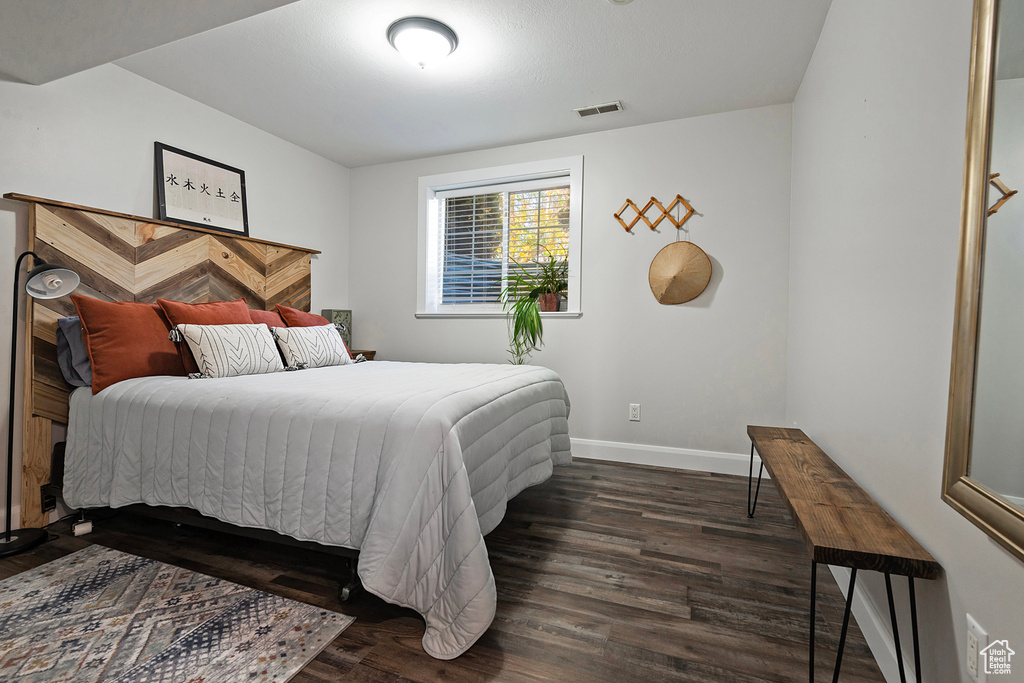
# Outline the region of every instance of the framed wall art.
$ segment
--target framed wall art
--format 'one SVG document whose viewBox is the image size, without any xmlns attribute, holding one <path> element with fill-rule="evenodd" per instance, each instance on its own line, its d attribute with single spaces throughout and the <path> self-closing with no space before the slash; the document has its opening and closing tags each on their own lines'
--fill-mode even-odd
<svg viewBox="0 0 1024 683">
<path fill-rule="evenodd" d="M 158 214 L 158 219 L 248 236 L 247 212 L 244 171 L 156 141 L 155 146 L 155 162 Z"/>
<path fill-rule="evenodd" d="M 344 329 L 340 331 L 342 337 L 346 345 L 350 347 L 351 343 L 352 311 L 348 309 L 322 309 L 321 315 L 333 323 L 343 325 Z"/>
</svg>

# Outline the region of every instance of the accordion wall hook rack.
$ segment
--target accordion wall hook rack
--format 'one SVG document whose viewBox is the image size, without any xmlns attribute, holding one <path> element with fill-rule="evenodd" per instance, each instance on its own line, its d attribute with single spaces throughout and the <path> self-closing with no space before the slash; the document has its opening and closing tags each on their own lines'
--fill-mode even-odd
<svg viewBox="0 0 1024 683">
<path fill-rule="evenodd" d="M 680 193 L 666 206 L 653 195 L 642 209 L 631 199 L 627 198 L 622 206 L 613 216 L 628 233 L 632 233 L 633 227 L 641 221 L 652 230 L 656 230 L 658 226 L 662 221 L 667 219 L 676 229 L 680 229 L 693 214 L 695 210 Z M 652 209 L 657 209 L 657 215 L 653 220 L 647 216 Z M 681 217 L 677 218 L 674 212 L 681 207 Z"/>
<path fill-rule="evenodd" d="M 989 177 L 989 181 L 1002 195 L 995 204 L 987 210 L 987 216 L 992 216 L 1012 197 L 1019 192 L 1008 188 L 999 177 L 1000 173 L 992 173 Z"/>
</svg>

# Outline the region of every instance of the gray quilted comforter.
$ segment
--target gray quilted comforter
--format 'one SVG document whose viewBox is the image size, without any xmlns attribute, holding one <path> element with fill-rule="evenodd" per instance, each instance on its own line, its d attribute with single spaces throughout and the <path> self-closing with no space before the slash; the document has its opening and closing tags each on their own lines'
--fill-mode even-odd
<svg viewBox="0 0 1024 683">
<path fill-rule="evenodd" d="M 138 503 L 189 507 L 234 525 L 271 529 L 298 539 L 359 549 L 358 572 L 365 588 L 387 601 L 416 609 L 426 620 L 423 648 L 434 657 L 450 660 L 464 652 L 485 632 L 494 617 L 496 594 L 483 537 L 502 520 L 508 500 L 527 487 L 547 480 L 554 465 L 571 462 L 567 420 L 569 404 L 562 382 L 554 372 L 535 366 L 367 363 L 256 376 L 196 380 L 174 377 L 149 377 L 120 382 L 94 396 L 84 387 L 71 396 L 64 494 L 73 507 L 120 506 Z"/>
</svg>

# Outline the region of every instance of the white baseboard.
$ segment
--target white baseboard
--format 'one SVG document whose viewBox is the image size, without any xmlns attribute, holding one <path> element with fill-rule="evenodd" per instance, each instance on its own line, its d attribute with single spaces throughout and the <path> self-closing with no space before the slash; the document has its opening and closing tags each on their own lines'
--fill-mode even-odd
<svg viewBox="0 0 1024 683">
<path fill-rule="evenodd" d="M 20 505 L 16 504 L 12 506 L 12 517 L 11 528 L 16 529 L 20 528 Z M 2 530 L 6 524 L 5 508 L 0 508 L 0 534 L 3 534 Z"/>
<path fill-rule="evenodd" d="M 46 524 L 50 524 L 60 519 L 61 516 L 73 511 L 63 506 L 61 500 L 63 499 L 58 499 L 58 509 L 45 514 Z M 20 513 L 20 505 L 17 504 L 12 506 L 12 520 L 11 529 L 17 529 L 21 528 Z M 3 529 L 6 523 L 5 514 L 5 510 L 0 507 L 0 529 Z"/>
<path fill-rule="evenodd" d="M 747 476 L 750 464 L 750 455 L 707 451 L 672 447 L 617 442 L 576 438 L 571 438 L 572 452 L 574 457 L 708 472 Z M 755 455 L 754 467 L 756 471 L 760 464 L 759 458 Z M 769 478 L 766 470 L 762 477 Z"/>
<path fill-rule="evenodd" d="M 882 611 L 863 590 L 859 583 L 855 588 L 852 613 L 887 683 L 897 683 L 900 679 L 895 644 L 888 626 L 890 620 L 887 606 Z M 850 569 L 828 565 L 845 598 L 849 585 Z M 907 681 L 916 680 L 913 661 L 909 661 L 904 657 L 904 665 Z M 909 631 L 904 623 L 901 627 L 901 635 Z"/>
</svg>

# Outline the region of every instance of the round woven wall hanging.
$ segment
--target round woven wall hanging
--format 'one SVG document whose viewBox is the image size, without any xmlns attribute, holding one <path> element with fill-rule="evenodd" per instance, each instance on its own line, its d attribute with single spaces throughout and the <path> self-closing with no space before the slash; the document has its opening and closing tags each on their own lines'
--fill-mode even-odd
<svg viewBox="0 0 1024 683">
<path fill-rule="evenodd" d="M 707 287 L 711 279 L 712 265 L 709 258 L 701 248 L 689 241 L 676 241 L 663 248 L 652 261 L 649 272 L 649 282 L 653 295 L 660 303 L 668 305 L 685 303 L 699 296 Z"/>
</svg>

